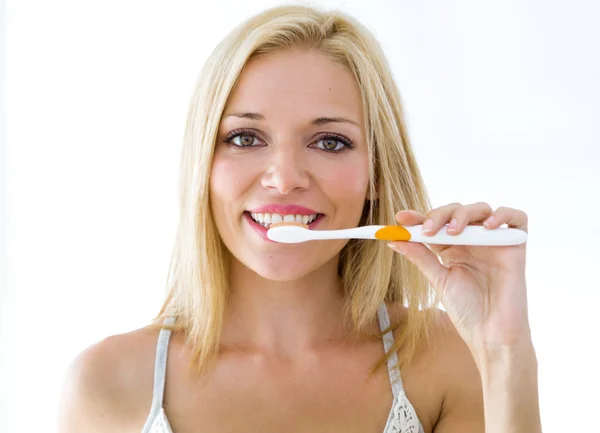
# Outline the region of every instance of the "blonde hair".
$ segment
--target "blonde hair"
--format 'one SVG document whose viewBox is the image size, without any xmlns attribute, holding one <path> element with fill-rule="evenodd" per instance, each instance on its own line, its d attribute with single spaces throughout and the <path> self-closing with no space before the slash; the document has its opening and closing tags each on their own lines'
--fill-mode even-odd
<svg viewBox="0 0 600 433">
<path fill-rule="evenodd" d="M 353 74 L 361 89 L 370 159 L 370 199 L 366 202 L 361 224 L 395 224 L 395 212 L 410 208 L 425 214 L 430 210 L 429 200 L 407 135 L 399 93 L 380 45 L 372 34 L 354 18 L 338 11 L 324 12 L 309 7 L 288 5 L 269 9 L 249 19 L 237 27 L 218 45 L 205 63 L 192 98 L 184 138 L 180 170 L 180 218 L 169 270 L 168 295 L 153 325 L 174 330 L 183 330 L 193 349 L 192 363 L 201 375 L 218 350 L 228 292 L 228 252 L 220 238 L 210 209 L 209 180 L 215 140 L 225 105 L 245 65 L 250 59 L 287 49 L 314 49 L 326 54 Z M 374 367 L 373 372 L 385 362 L 392 351 L 398 352 L 400 367 L 411 362 L 433 316 L 430 307 L 435 297 L 426 279 L 412 263 L 388 248 L 384 242 L 370 242 L 351 240 L 340 252 L 339 271 L 346 295 L 346 307 L 357 333 L 363 332 L 376 317 L 381 302 L 400 302 L 408 306 L 402 324 L 394 323 L 390 329 L 400 329 L 393 349 L 382 357 Z M 163 319 L 175 315 L 176 321 L 172 326 L 162 324 Z"/>
</svg>

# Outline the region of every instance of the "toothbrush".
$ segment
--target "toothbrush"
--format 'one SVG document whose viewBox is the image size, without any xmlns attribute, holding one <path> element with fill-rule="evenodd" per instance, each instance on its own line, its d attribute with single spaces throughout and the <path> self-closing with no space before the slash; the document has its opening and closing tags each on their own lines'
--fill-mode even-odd
<svg viewBox="0 0 600 433">
<path fill-rule="evenodd" d="M 490 246 L 509 246 L 522 244 L 527 241 L 527 233 L 519 229 L 505 228 L 488 229 L 481 226 L 469 225 L 464 228 L 463 232 L 457 235 L 449 235 L 443 227 L 435 235 L 425 236 L 421 231 L 421 225 L 408 226 L 394 225 L 372 225 L 340 230 L 310 230 L 306 224 L 295 222 L 283 222 L 272 224 L 267 232 L 267 237 L 274 241 L 282 243 L 298 243 L 313 240 L 338 239 L 375 239 L 387 241 L 400 241 L 417 242 L 431 244 L 455 245 Z"/>
</svg>

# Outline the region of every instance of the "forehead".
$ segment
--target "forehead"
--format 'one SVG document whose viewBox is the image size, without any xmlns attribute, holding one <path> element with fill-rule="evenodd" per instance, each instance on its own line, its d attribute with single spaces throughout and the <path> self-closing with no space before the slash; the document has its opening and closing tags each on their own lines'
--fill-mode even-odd
<svg viewBox="0 0 600 433">
<path fill-rule="evenodd" d="M 260 112 L 268 119 L 284 116 L 295 115 L 300 119 L 306 117 L 312 118 L 321 115 L 348 116 L 362 124 L 362 102 L 360 90 L 356 81 L 351 73 L 341 65 L 334 62 L 325 55 L 317 51 L 298 51 L 276 52 L 263 57 L 253 59 L 247 63 L 234 90 L 231 95 L 227 104 L 226 111 L 242 110 Z"/>
</svg>

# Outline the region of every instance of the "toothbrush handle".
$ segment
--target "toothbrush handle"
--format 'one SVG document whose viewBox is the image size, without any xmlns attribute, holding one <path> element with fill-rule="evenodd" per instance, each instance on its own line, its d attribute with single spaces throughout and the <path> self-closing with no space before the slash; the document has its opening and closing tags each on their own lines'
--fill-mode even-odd
<svg viewBox="0 0 600 433">
<path fill-rule="evenodd" d="M 422 232 L 422 225 L 416 225 L 414 226 L 401 226 L 411 234 L 410 242 L 418 242 L 430 244 L 453 245 L 488 246 L 509 246 L 522 244 L 526 242 L 528 236 L 526 232 L 518 229 L 500 227 L 496 229 L 491 230 L 481 226 L 467 225 L 459 235 L 449 235 L 446 231 L 447 225 L 443 227 L 433 236 L 425 236 Z M 347 229 L 333 230 L 310 230 L 310 238 L 314 240 L 325 239 L 375 239 L 375 233 L 379 230 L 386 227 L 382 225 L 371 225 Z"/>
<path fill-rule="evenodd" d="M 372 225 L 368 226 L 364 226 L 346 229 L 330 230 L 309 230 L 310 238 L 314 240 L 329 239 L 375 239 L 375 234 L 377 231 L 386 226 L 380 225 Z"/>
<path fill-rule="evenodd" d="M 434 236 L 425 236 L 421 231 L 421 225 L 414 226 L 405 226 L 403 227 L 411 233 L 411 238 L 409 242 L 420 242 L 430 244 L 455 245 L 490 246 L 509 246 L 522 244 L 526 242 L 528 236 L 526 232 L 518 229 L 501 227 L 491 230 L 481 226 L 467 225 L 459 235 L 449 235 L 446 231 L 447 226 L 442 227 Z"/>
</svg>

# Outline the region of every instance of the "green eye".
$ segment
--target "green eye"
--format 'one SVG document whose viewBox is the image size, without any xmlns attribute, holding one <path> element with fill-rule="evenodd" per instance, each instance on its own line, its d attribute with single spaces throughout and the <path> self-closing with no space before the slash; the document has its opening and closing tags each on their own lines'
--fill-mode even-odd
<svg viewBox="0 0 600 433">
<path fill-rule="evenodd" d="M 348 139 L 343 136 L 333 133 L 329 133 L 324 135 L 313 145 L 327 152 L 338 153 L 348 149 L 353 149 L 353 143 Z M 259 145 L 259 139 L 255 132 L 248 130 L 237 130 L 231 131 L 223 141 L 233 146 L 241 148 L 246 147 L 255 147 Z"/>
<path fill-rule="evenodd" d="M 340 136 L 334 135 L 326 135 L 320 139 L 317 143 L 317 147 L 329 152 L 338 152 L 342 151 L 346 149 L 352 149 L 353 145 L 350 141 Z"/>
<path fill-rule="evenodd" d="M 254 143 L 255 136 L 248 134 L 239 134 L 231 138 L 231 142 L 237 146 L 244 147 L 252 146 Z"/>
<path fill-rule="evenodd" d="M 340 144 L 341 143 L 336 140 L 330 139 L 324 139 L 323 142 L 323 147 L 327 150 L 334 151 L 332 150 L 337 150 L 338 144 Z"/>
</svg>

